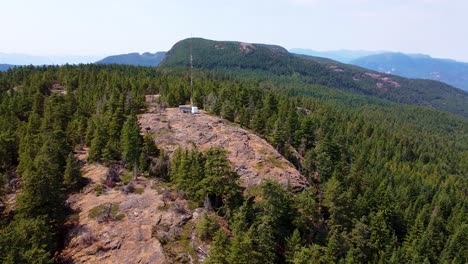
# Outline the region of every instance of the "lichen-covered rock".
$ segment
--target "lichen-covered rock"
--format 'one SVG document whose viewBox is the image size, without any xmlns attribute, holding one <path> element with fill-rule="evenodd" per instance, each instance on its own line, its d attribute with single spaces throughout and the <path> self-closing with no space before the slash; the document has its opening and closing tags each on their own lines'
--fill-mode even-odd
<svg viewBox="0 0 468 264">
<path fill-rule="evenodd" d="M 240 175 L 240 183 L 245 187 L 255 186 L 261 183 L 266 179 L 270 179 L 293 189 L 303 189 L 308 183 L 304 176 L 288 161 L 283 157 L 265 140 L 254 134 L 236 126 L 235 124 L 229 124 L 220 118 L 209 115 L 202 111 L 197 114 L 188 114 L 182 113 L 173 108 L 168 108 L 161 113 L 147 113 L 142 115 L 139 120 L 143 131 L 155 134 L 155 140 L 158 146 L 162 148 L 169 153 L 173 152 L 178 146 L 189 147 L 193 144 L 201 150 L 205 150 L 211 147 L 220 147 L 228 151 L 227 157 L 233 165 L 233 169 Z M 166 124 L 170 122 L 170 130 Z"/>
</svg>

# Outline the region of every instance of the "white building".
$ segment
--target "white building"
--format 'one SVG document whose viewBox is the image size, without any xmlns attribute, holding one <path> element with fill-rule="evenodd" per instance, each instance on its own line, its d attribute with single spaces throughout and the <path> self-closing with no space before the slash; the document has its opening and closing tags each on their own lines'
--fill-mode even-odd
<svg viewBox="0 0 468 264">
<path fill-rule="evenodd" d="M 193 114 L 198 113 L 198 107 L 191 105 L 179 105 L 179 111 L 185 113 L 191 113 Z"/>
</svg>

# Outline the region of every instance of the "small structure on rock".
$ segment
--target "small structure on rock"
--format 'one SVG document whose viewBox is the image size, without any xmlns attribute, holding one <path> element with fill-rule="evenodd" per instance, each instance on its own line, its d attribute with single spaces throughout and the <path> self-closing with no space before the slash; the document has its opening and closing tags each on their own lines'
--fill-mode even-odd
<svg viewBox="0 0 468 264">
<path fill-rule="evenodd" d="M 179 111 L 183 113 L 191 113 L 193 114 L 198 113 L 198 107 L 191 105 L 179 105 Z"/>
</svg>

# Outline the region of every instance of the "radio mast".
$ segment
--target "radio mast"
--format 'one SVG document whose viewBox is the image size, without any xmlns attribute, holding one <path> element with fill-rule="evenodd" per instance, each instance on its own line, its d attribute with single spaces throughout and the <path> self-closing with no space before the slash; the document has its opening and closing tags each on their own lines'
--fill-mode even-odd
<svg viewBox="0 0 468 264">
<path fill-rule="evenodd" d="M 191 37 L 189 46 L 190 60 L 190 86 L 191 90 L 190 101 L 191 106 L 193 106 L 193 65 L 192 48 L 192 39 Z"/>
</svg>

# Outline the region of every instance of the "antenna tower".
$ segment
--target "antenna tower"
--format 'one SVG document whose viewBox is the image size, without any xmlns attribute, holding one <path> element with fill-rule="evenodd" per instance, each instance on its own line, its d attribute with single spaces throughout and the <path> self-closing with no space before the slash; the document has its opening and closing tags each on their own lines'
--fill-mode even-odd
<svg viewBox="0 0 468 264">
<path fill-rule="evenodd" d="M 190 84 L 191 92 L 190 101 L 192 107 L 193 105 L 193 65 L 192 48 L 192 39 L 191 37 L 189 46 L 190 60 Z"/>
</svg>

